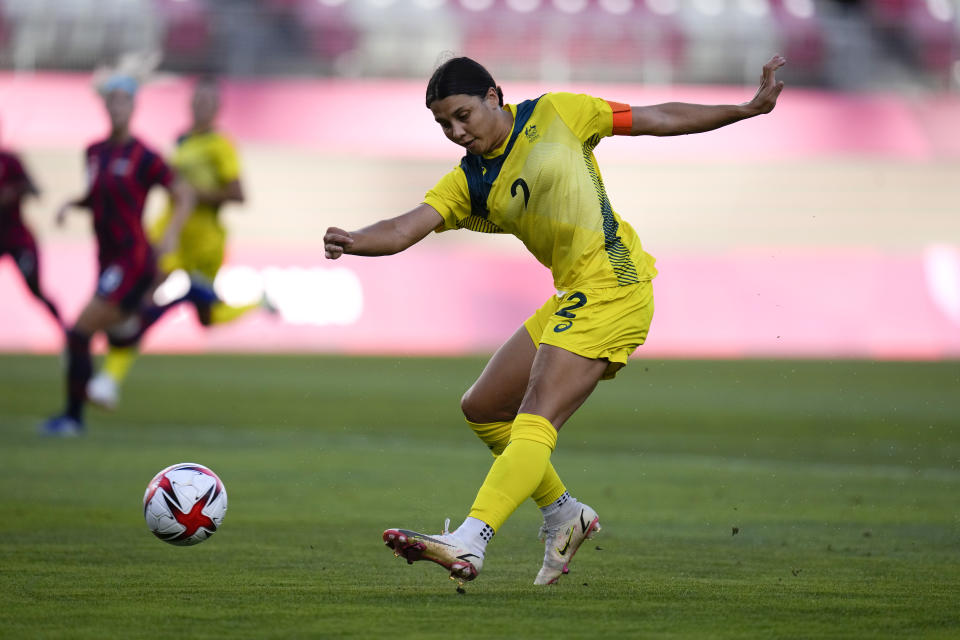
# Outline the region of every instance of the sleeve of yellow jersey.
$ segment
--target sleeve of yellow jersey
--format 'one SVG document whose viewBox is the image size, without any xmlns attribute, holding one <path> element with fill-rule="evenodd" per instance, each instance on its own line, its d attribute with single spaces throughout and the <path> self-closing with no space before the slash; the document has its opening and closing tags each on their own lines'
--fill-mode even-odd
<svg viewBox="0 0 960 640">
<path fill-rule="evenodd" d="M 630 119 L 630 109 L 629 105 L 609 101 L 587 95 L 558 92 L 546 95 L 562 119 L 581 141 L 586 141 L 594 136 L 607 137 L 616 134 L 629 133 Z"/>
<path fill-rule="evenodd" d="M 444 220 L 434 231 L 440 232 L 459 228 L 458 221 L 471 216 L 470 196 L 465 174 L 461 168 L 458 166 L 442 177 L 438 182 L 426 195 L 423 202 L 434 208 Z"/>
<path fill-rule="evenodd" d="M 239 159 L 234 146 L 229 139 L 220 135 L 214 148 L 214 159 L 219 180 L 225 185 L 238 179 L 240 175 Z"/>
</svg>

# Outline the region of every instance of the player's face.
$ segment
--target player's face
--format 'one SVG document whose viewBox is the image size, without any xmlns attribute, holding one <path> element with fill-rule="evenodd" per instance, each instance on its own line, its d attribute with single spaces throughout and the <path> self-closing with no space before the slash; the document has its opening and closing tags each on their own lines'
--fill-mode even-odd
<svg viewBox="0 0 960 640">
<path fill-rule="evenodd" d="M 129 93 L 122 90 L 113 90 L 106 95 L 105 100 L 106 107 L 113 129 L 118 130 L 127 128 L 133 112 L 134 104 L 134 97 Z"/>
<path fill-rule="evenodd" d="M 483 99 L 474 95 L 457 94 L 432 102 L 430 108 L 436 120 L 449 140 L 463 147 L 471 153 L 479 155 L 493 151 L 501 144 L 509 130 L 504 128 L 502 120 L 498 117 L 501 112 L 498 96 L 492 87 Z"/>
<path fill-rule="evenodd" d="M 219 96 L 216 88 L 209 85 L 201 85 L 196 88 L 192 99 L 191 106 L 194 122 L 200 125 L 211 125 L 217 114 L 219 107 Z"/>
</svg>

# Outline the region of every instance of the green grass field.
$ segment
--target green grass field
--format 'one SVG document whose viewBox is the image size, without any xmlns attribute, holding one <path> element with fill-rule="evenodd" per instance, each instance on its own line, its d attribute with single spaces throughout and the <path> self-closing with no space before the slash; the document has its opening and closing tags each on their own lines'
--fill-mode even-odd
<svg viewBox="0 0 960 640">
<path fill-rule="evenodd" d="M 635 361 L 613 383 L 604 383 L 562 432 L 553 460 L 572 492 L 599 510 L 604 530 L 580 550 L 569 576 L 549 589 L 532 586 L 543 552 L 535 536 L 541 518 L 531 502 L 522 506 L 491 543 L 482 575 L 459 595 L 440 567 L 394 559 L 379 538 L 389 525 L 438 531 L 447 516 L 455 526 L 465 514 L 492 459 L 459 417 L 458 398 L 484 365 L 481 359 L 375 359 L 259 356 L 145 357 L 138 363 L 117 413 L 89 412 L 89 433 L 79 440 L 47 440 L 34 435 L 38 420 L 61 405 L 60 363 L 53 357 L 0 356 L 0 638 L 958 638 L 960 626 L 960 364 L 766 361 L 729 362 Z M 200 546 L 181 548 L 161 543 L 145 529 L 140 502 L 146 484 L 160 468 L 182 461 L 201 462 L 217 471 L 229 492 L 230 508 L 221 531 Z"/>
</svg>

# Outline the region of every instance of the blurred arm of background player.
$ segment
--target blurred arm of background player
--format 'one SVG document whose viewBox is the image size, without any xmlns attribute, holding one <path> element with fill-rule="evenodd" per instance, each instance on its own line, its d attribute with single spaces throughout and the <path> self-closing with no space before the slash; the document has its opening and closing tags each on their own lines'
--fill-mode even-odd
<svg viewBox="0 0 960 640">
<path fill-rule="evenodd" d="M 179 242 L 180 231 L 199 200 L 199 194 L 186 180 L 179 178 L 168 188 L 173 206 L 173 213 L 170 223 L 158 245 L 154 248 L 157 256 L 161 256 L 174 250 Z"/>
<path fill-rule="evenodd" d="M 174 208 L 173 218 L 158 246 L 154 248 L 158 255 L 163 255 L 176 247 L 180 231 L 184 223 L 192 211 L 197 201 L 197 193 L 185 180 L 177 179 L 169 189 Z M 55 219 L 57 226 L 62 226 L 72 208 L 89 208 L 89 193 L 81 198 L 66 201 L 58 210 Z"/>
<path fill-rule="evenodd" d="M 229 202 L 241 204 L 246 200 L 241 181 L 238 179 L 230 182 L 218 189 L 210 190 L 195 189 L 196 203 L 218 207 Z"/>
<path fill-rule="evenodd" d="M 89 193 L 80 198 L 69 200 L 60 206 L 57 211 L 55 217 L 56 226 L 63 226 L 71 209 L 78 208 L 89 208 L 89 200 L 90 196 Z"/>
<path fill-rule="evenodd" d="M 408 212 L 396 217 L 380 221 L 351 233 L 335 227 L 329 227 L 324 237 L 325 256 L 329 259 L 338 259 L 343 253 L 364 256 L 381 256 L 399 253 L 420 241 L 443 222 L 441 215 L 431 205 L 421 204 Z"/>
</svg>

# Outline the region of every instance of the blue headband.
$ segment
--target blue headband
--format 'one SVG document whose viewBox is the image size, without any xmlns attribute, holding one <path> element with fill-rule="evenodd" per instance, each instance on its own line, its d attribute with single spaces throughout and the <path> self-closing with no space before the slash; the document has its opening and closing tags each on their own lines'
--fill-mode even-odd
<svg viewBox="0 0 960 640">
<path fill-rule="evenodd" d="M 129 75 L 116 74 L 107 79 L 102 88 L 103 93 L 107 94 L 113 91 L 118 90 L 126 92 L 131 96 L 135 96 L 138 89 L 138 81 Z"/>
</svg>

